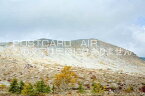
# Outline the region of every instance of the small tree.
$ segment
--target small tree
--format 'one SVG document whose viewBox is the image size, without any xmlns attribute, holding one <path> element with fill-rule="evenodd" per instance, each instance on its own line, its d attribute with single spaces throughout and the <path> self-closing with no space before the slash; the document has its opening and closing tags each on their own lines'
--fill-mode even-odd
<svg viewBox="0 0 145 96">
<path fill-rule="evenodd" d="M 61 71 L 61 73 L 56 74 L 55 77 L 54 84 L 57 88 L 61 90 L 65 90 L 69 88 L 69 84 L 73 84 L 76 83 L 77 79 L 77 75 L 72 71 L 71 72 L 71 67 L 69 66 L 65 66 Z"/>
<path fill-rule="evenodd" d="M 43 80 L 36 82 L 35 87 L 37 92 L 40 93 L 44 93 L 45 91 L 46 86 Z"/>
<path fill-rule="evenodd" d="M 9 92 L 14 93 L 18 93 L 19 89 L 19 88 L 18 84 L 17 79 L 13 79 L 10 85 Z"/>
<path fill-rule="evenodd" d="M 23 81 L 20 81 L 19 86 L 18 93 L 20 94 L 24 88 L 24 84 L 25 85 Z"/>
<path fill-rule="evenodd" d="M 51 90 L 50 86 L 45 84 L 44 80 L 43 79 L 40 81 L 36 82 L 35 87 L 35 89 L 38 94 L 45 93 L 50 93 L 51 91 Z"/>
<path fill-rule="evenodd" d="M 36 92 L 35 92 L 33 87 L 31 83 L 28 83 L 27 85 L 26 83 L 22 91 L 22 94 L 28 96 L 26 95 L 31 96 L 36 96 Z"/>
</svg>

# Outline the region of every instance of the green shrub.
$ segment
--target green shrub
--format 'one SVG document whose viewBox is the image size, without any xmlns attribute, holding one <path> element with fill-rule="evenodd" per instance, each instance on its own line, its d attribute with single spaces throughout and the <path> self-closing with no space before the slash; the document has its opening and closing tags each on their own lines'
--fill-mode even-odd
<svg viewBox="0 0 145 96">
<path fill-rule="evenodd" d="M 51 91 L 51 90 L 50 86 L 45 84 L 44 80 L 40 80 L 42 81 L 37 81 L 35 85 L 35 89 L 38 94 L 45 93 L 50 93 Z"/>
<path fill-rule="evenodd" d="M 23 89 L 24 89 L 24 85 L 25 85 L 23 81 L 20 81 L 19 84 L 18 92 L 20 95 Z"/>
<path fill-rule="evenodd" d="M 46 86 L 43 80 L 39 81 L 37 81 L 35 85 L 36 91 L 39 93 L 44 93 Z"/>
<path fill-rule="evenodd" d="M 93 81 L 92 88 L 92 93 L 104 93 L 104 89 L 106 89 L 99 83 L 94 83 Z"/>
<path fill-rule="evenodd" d="M 45 93 L 50 93 L 51 91 L 51 89 L 49 85 L 47 85 L 45 89 Z"/>
<path fill-rule="evenodd" d="M 18 83 L 17 79 L 13 79 L 10 85 L 9 92 L 14 93 L 18 93 L 19 89 Z"/>
<path fill-rule="evenodd" d="M 80 83 L 78 88 L 78 92 L 81 93 L 85 93 L 85 90 L 82 83 Z"/>
</svg>

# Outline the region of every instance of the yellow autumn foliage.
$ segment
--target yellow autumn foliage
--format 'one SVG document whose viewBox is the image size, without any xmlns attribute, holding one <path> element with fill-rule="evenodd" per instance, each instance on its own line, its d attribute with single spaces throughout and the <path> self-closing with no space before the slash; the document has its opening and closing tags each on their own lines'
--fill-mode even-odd
<svg viewBox="0 0 145 96">
<path fill-rule="evenodd" d="M 61 72 L 55 75 L 54 84 L 56 87 L 60 89 L 65 90 L 69 88 L 69 84 L 73 84 L 77 82 L 78 75 L 77 77 L 76 73 L 71 70 L 72 68 L 69 66 L 65 66 L 61 71 Z"/>
</svg>

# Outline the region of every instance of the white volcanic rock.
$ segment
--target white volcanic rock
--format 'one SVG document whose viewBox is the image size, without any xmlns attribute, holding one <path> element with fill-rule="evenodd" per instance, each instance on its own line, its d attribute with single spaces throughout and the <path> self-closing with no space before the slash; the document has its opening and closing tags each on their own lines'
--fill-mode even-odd
<svg viewBox="0 0 145 96">
<path fill-rule="evenodd" d="M 65 65 L 74 66 L 87 68 L 100 69 L 107 69 L 112 70 L 116 72 L 120 72 L 132 74 L 144 74 L 145 72 L 145 62 L 137 57 L 134 53 L 124 49 L 123 48 L 121 49 L 122 51 L 118 53 L 116 50 L 120 51 L 120 48 L 107 43 L 105 43 L 101 41 L 97 41 L 97 47 L 86 47 L 84 48 L 89 50 L 88 52 L 84 51 L 80 53 L 81 52 L 77 49 L 82 49 L 85 47 L 79 46 L 82 44 L 83 40 L 74 40 L 76 41 L 72 41 L 72 46 L 68 48 L 70 49 L 75 50 L 75 55 L 74 53 L 70 53 L 65 51 L 67 53 L 58 53 L 60 49 L 63 50 L 68 50 L 64 47 L 51 47 L 51 46 L 47 48 L 21 46 L 15 45 L 17 46 L 11 46 L 1 47 L 0 50 L 0 58 L 4 58 L 11 59 L 14 61 L 18 61 L 24 63 L 30 64 L 32 66 L 38 66 L 40 71 L 44 69 L 44 68 L 45 67 L 40 65 L 55 64 Z M 100 53 L 100 49 L 105 49 L 105 52 L 102 54 Z M 52 49 L 56 50 L 57 49 L 58 49 L 56 53 L 52 54 Z M 130 56 L 129 54 L 124 52 L 129 52 L 131 53 Z"/>
</svg>

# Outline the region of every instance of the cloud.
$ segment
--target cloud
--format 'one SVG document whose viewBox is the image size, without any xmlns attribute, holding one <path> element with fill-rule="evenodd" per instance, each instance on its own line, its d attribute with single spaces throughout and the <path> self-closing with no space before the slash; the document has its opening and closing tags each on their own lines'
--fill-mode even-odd
<svg viewBox="0 0 145 96">
<path fill-rule="evenodd" d="M 145 43 L 145 26 L 140 26 L 142 27 L 135 27 L 133 31 L 133 35 L 132 33 L 133 39 L 134 39 L 139 42 L 141 43 Z"/>
<path fill-rule="evenodd" d="M 144 26 L 145 22 L 143 22 L 145 15 L 144 11 L 145 9 L 145 5 L 144 7 L 145 1 L 143 0 L 0 0 L 0 34 L 2 38 L 0 40 L 6 41 L 7 40 L 14 40 L 19 39 L 19 40 L 40 38 L 41 37 L 55 39 L 61 39 L 68 40 L 84 38 L 96 38 L 122 47 L 127 48 L 131 49 L 135 52 L 140 55 L 140 53 L 136 50 L 140 50 L 141 46 L 145 48 L 144 44 L 141 42 L 145 41 L 144 39 L 139 40 L 140 37 L 144 38 L 144 32 L 140 31 L 140 32 L 134 30 L 141 30 L 139 29 L 134 29 L 130 30 L 130 27 L 135 26 Z M 133 50 L 132 47 L 137 45 L 140 44 L 138 49 L 138 47 Z M 136 44 L 134 45 L 134 43 L 138 43 Z M 141 54 L 144 55 L 145 57 L 145 54 Z"/>
<path fill-rule="evenodd" d="M 133 40 L 131 42 L 132 46 L 129 47 L 136 53 L 138 53 L 138 55 L 143 56 L 145 55 L 145 50 L 144 52 L 145 44 L 145 26 L 134 26 L 132 29 L 133 34 L 132 32 L 132 38 Z"/>
</svg>

